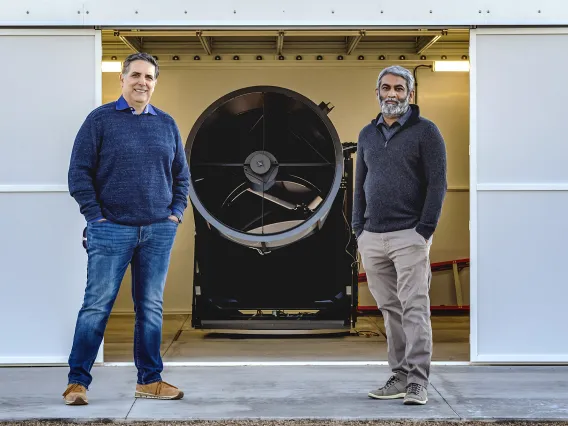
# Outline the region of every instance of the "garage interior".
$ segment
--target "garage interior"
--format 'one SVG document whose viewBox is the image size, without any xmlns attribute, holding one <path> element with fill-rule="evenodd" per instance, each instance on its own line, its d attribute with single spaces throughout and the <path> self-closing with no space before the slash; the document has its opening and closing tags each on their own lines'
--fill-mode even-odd
<svg viewBox="0 0 568 426">
<path fill-rule="evenodd" d="M 267 85 L 283 87 L 300 93 L 318 104 L 322 102 L 334 104 L 329 116 L 342 142 L 356 142 L 359 131 L 377 115 L 379 110 L 374 91 L 378 73 L 386 66 L 398 64 L 415 71 L 417 102 L 423 115 L 436 123 L 445 139 L 448 159 L 448 191 L 439 225 L 431 247 L 432 277 L 431 294 L 434 361 L 469 361 L 469 74 L 465 72 L 439 72 L 438 63 L 468 62 L 469 30 L 465 28 L 302 30 L 122 29 L 103 29 L 103 61 L 120 62 L 133 51 L 144 51 L 156 56 L 160 65 L 160 75 L 151 103 L 174 117 L 185 141 L 197 119 L 210 104 L 231 91 L 250 86 Z M 192 210 L 189 205 L 174 246 L 164 298 L 164 318 L 162 352 L 164 362 L 323 361 L 387 361 L 387 348 L 383 320 L 366 286 L 364 270 L 360 268 L 357 322 L 348 334 L 323 329 L 309 333 L 211 330 L 194 329 L 191 325 L 194 266 L 194 230 Z M 130 271 L 127 272 L 105 333 L 104 362 L 131 362 L 134 317 L 130 288 Z M 103 72 L 102 99 L 104 104 L 121 96 L 117 71 Z"/>
</svg>

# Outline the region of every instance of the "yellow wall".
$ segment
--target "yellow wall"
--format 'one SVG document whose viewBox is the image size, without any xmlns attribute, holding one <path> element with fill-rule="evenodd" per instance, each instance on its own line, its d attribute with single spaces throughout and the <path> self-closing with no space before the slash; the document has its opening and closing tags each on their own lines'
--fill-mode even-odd
<svg viewBox="0 0 568 426">
<path fill-rule="evenodd" d="M 177 122 L 184 140 L 198 116 L 215 100 L 233 90 L 252 85 L 277 85 L 297 91 L 318 103 L 323 100 L 336 106 L 329 116 L 336 128 L 342 141 L 356 141 L 359 130 L 378 114 L 378 108 L 374 90 L 377 76 L 381 69 L 366 65 L 331 66 L 302 64 L 293 66 L 276 63 L 262 66 L 215 64 L 219 66 L 199 67 L 191 69 L 162 69 L 152 101 L 153 104 L 171 114 Z M 468 151 L 469 137 L 469 73 L 434 73 L 427 69 L 418 69 L 418 101 L 423 115 L 432 120 L 439 126 L 446 141 L 448 154 L 448 180 L 450 189 L 459 188 L 468 189 L 469 163 Z M 193 264 L 193 221 L 191 206 L 187 208 L 184 225 L 180 226 L 173 252 L 164 299 L 164 310 L 170 312 L 191 311 Z M 431 257 L 433 262 L 469 256 L 469 192 L 449 192 L 446 200 L 439 229 L 434 238 Z M 434 279 L 432 286 L 432 304 L 455 304 L 451 300 L 453 293 L 451 282 L 446 278 Z M 103 102 L 110 102 L 120 96 L 120 87 L 117 74 L 103 74 Z M 115 311 L 133 312 L 130 294 L 130 276 L 128 271 L 115 306 Z M 367 298 L 363 288 L 362 297 Z M 369 304 L 366 299 L 361 304 Z"/>
</svg>

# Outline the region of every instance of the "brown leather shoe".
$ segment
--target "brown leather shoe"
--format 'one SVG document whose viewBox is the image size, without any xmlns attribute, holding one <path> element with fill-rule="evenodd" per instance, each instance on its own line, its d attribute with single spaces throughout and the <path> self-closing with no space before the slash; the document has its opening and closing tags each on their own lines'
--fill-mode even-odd
<svg viewBox="0 0 568 426">
<path fill-rule="evenodd" d="M 183 399 L 184 393 L 176 387 L 167 383 L 163 381 L 159 381 L 151 384 L 145 385 L 136 384 L 135 398 L 163 399 L 164 400 L 174 400 Z"/>
<path fill-rule="evenodd" d="M 66 405 L 87 405 L 88 403 L 86 392 L 86 388 L 79 384 L 68 384 L 67 388 L 63 394 L 64 400 Z"/>
</svg>

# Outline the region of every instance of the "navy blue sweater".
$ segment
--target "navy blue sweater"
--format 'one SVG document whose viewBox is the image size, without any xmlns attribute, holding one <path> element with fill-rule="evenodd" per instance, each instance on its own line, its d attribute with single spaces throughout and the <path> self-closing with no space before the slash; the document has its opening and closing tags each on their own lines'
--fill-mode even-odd
<svg viewBox="0 0 568 426">
<path fill-rule="evenodd" d="M 177 125 L 170 115 L 154 107 L 156 115 L 149 114 L 133 115 L 129 108 L 121 111 L 116 109 L 116 102 L 111 102 L 96 109 L 89 114 L 78 133 L 73 147 L 68 175 L 69 192 L 80 206 L 80 211 L 88 222 L 103 217 L 115 223 L 138 226 L 150 224 L 167 218 L 173 214 L 181 217 L 187 206 L 189 171 L 181 138 Z"/>
<path fill-rule="evenodd" d="M 352 226 L 357 238 L 363 230 L 380 233 L 415 228 L 418 233 L 427 239 L 434 233 L 440 216 L 443 202 L 447 188 L 446 173 L 446 156 L 445 143 L 439 130 L 434 123 L 420 116 L 419 106 L 411 105 L 412 112 L 409 118 L 392 138 L 387 141 L 377 127 L 377 121 L 380 116 L 361 130 L 358 141 Z"/>
</svg>

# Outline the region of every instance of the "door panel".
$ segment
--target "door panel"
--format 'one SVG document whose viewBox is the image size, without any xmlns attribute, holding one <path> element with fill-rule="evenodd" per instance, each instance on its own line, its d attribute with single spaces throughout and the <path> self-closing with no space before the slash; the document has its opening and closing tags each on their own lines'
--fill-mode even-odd
<svg viewBox="0 0 568 426">
<path fill-rule="evenodd" d="M 560 76 L 568 64 L 568 57 L 559 53 L 568 50 L 568 29 L 476 29 L 471 34 L 471 155 L 470 162 L 471 184 L 471 289 L 472 307 L 471 330 L 472 362 L 568 362 L 568 339 L 561 337 L 565 334 L 563 316 L 568 298 L 568 277 L 566 270 L 568 231 L 568 166 L 567 120 L 563 116 L 564 101 L 568 92 Z"/>
</svg>

